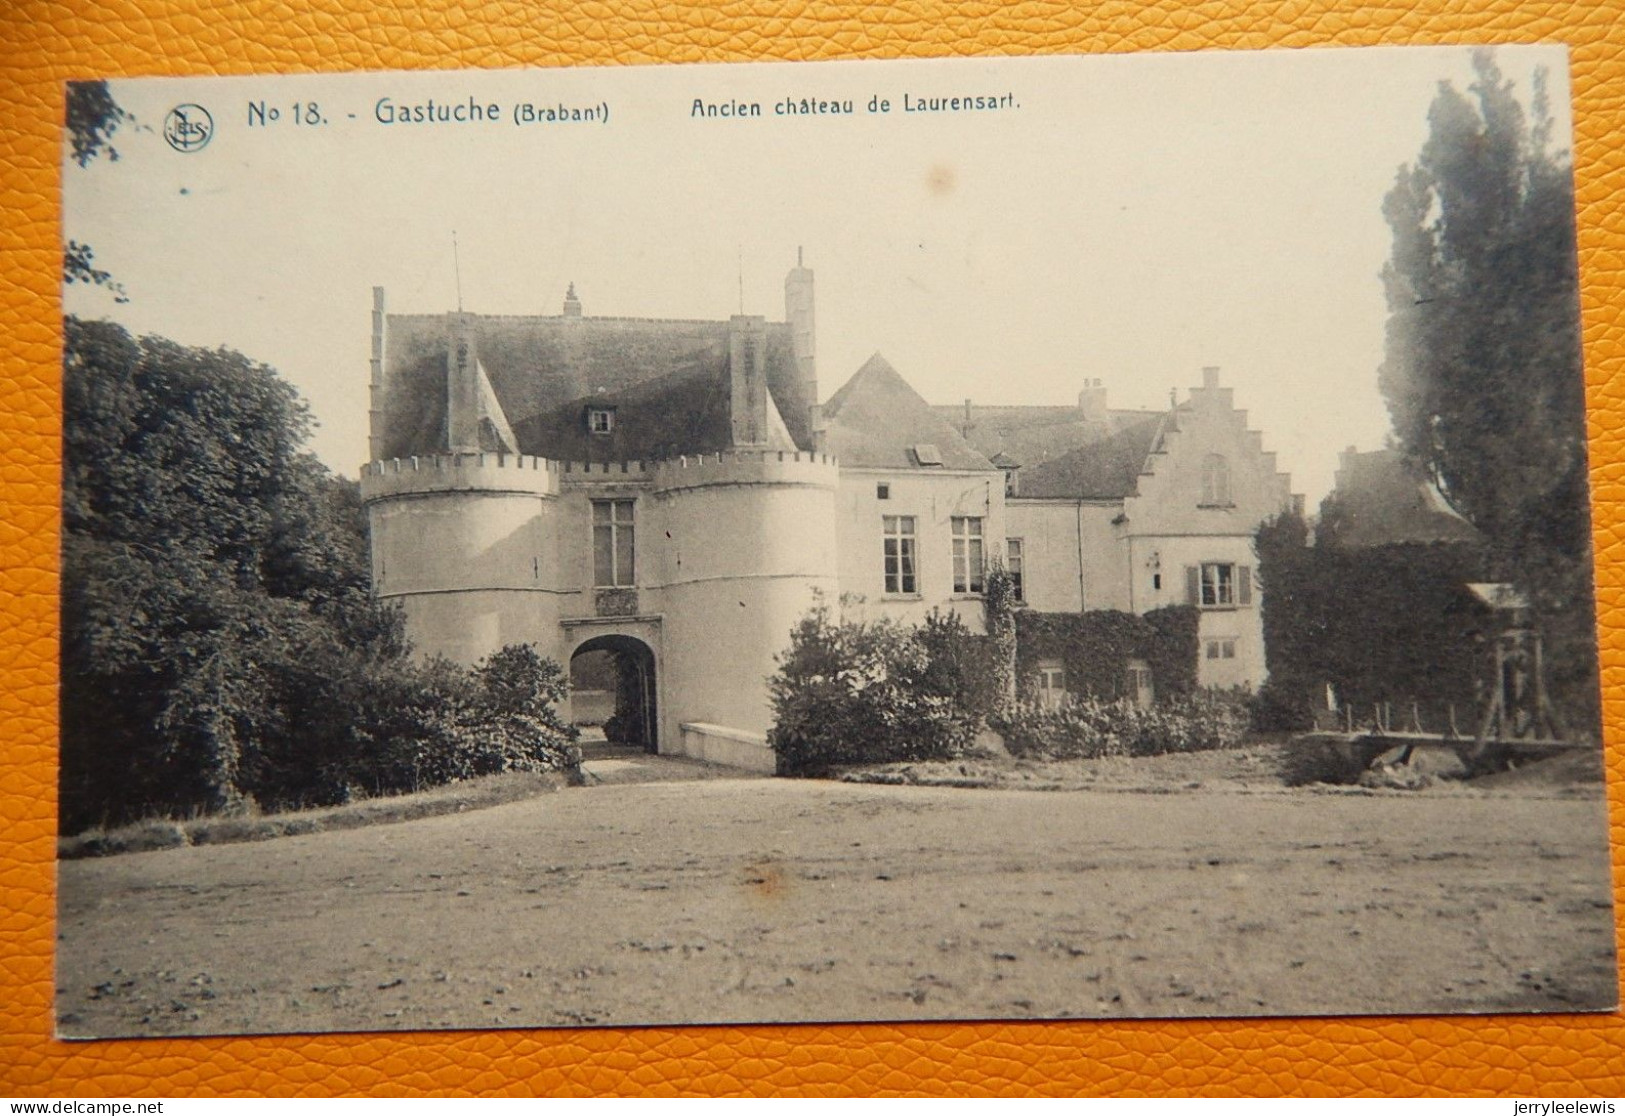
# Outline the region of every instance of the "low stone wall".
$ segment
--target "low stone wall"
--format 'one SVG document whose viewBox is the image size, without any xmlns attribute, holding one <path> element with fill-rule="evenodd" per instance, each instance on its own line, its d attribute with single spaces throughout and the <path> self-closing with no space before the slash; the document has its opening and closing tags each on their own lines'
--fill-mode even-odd
<svg viewBox="0 0 1625 1116">
<path fill-rule="evenodd" d="M 760 773 L 773 774 L 776 768 L 775 755 L 763 735 L 707 723 L 682 723 L 678 754 L 721 765 L 735 767 Z"/>
</svg>

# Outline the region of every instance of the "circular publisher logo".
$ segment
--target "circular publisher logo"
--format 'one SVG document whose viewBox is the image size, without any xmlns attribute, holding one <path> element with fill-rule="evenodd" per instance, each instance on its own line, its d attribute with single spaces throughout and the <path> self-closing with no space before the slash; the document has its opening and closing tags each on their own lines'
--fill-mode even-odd
<svg viewBox="0 0 1625 1116">
<path fill-rule="evenodd" d="M 214 127 L 212 118 L 207 110 L 197 104 L 183 104 L 172 108 L 165 118 L 163 128 L 164 137 L 171 147 L 182 153 L 190 153 L 200 150 L 208 144 L 213 135 Z"/>
</svg>

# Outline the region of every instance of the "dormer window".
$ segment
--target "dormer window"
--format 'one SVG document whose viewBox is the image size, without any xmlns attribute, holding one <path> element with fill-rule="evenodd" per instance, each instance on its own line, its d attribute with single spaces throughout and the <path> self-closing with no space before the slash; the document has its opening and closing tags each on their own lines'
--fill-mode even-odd
<svg viewBox="0 0 1625 1116">
<path fill-rule="evenodd" d="M 920 443 L 912 446 L 913 455 L 918 465 L 925 467 L 935 466 L 939 467 L 944 465 L 944 460 L 937 445 L 930 443 Z"/>
<path fill-rule="evenodd" d="M 1007 498 L 1013 498 L 1019 495 L 1018 474 L 1020 463 L 1001 450 L 990 458 L 990 462 L 1002 471 L 1004 479 L 1004 493 Z"/>
<path fill-rule="evenodd" d="M 614 408 L 598 408 L 587 409 L 587 424 L 589 432 L 596 435 L 608 435 L 614 430 Z"/>
</svg>

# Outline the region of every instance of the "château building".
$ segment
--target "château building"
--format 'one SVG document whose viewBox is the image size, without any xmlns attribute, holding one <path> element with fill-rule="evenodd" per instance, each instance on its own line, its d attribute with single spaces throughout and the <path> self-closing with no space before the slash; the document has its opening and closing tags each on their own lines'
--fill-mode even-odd
<svg viewBox="0 0 1625 1116">
<path fill-rule="evenodd" d="M 939 607 L 981 631 L 984 574 L 996 557 L 1016 575 L 1024 605 L 1044 611 L 1115 609 L 1140 613 L 1183 602 L 1201 609 L 1198 680 L 1213 686 L 1257 686 L 1265 668 L 1251 542 L 1258 522 L 1293 505 L 1288 480 L 1210 367 L 1185 399 L 1160 412 L 1110 411 L 1100 381 L 1086 382 L 1076 407 L 931 407 L 879 353 L 820 404 L 813 272 L 799 262 L 786 276 L 784 321 L 749 315 L 700 321 L 588 316 L 572 285 L 558 315 L 387 314 L 383 289 L 373 289 L 370 460 L 361 482 L 371 528 L 373 581 L 379 597 L 400 602 L 416 650 L 470 663 L 510 643 L 529 642 L 560 662 L 607 649 L 638 665 L 640 738 L 653 748 L 771 771 L 767 681 L 794 625 L 820 595 L 852 614 L 916 622 Z M 1058 670 L 1044 673 L 1052 695 L 1066 688 Z M 1138 693 L 1148 699 L 1156 680 L 1137 677 Z"/>
</svg>

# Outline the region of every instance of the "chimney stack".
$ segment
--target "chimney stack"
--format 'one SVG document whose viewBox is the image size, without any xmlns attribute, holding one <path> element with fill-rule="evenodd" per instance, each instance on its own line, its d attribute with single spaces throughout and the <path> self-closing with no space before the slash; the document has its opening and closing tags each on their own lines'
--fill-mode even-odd
<svg viewBox="0 0 1625 1116">
<path fill-rule="evenodd" d="M 785 281 L 785 319 L 789 326 L 798 392 L 807 417 L 808 435 L 813 450 L 822 452 L 824 437 L 822 410 L 819 400 L 816 364 L 816 333 L 813 271 L 803 266 L 803 252 L 798 246 L 796 266 L 788 272 Z"/>
<path fill-rule="evenodd" d="M 733 445 L 737 447 L 762 446 L 769 441 L 767 414 L 768 390 L 766 379 L 766 320 L 760 315 L 735 315 L 730 319 L 729 344 L 730 407 Z"/>
<path fill-rule="evenodd" d="M 582 314 L 582 305 L 577 295 L 572 281 L 568 286 L 563 305 L 563 317 L 568 318 L 580 318 Z"/>
<path fill-rule="evenodd" d="M 480 448 L 480 399 L 477 348 L 472 326 L 474 315 L 467 313 L 457 312 L 448 316 L 450 325 L 447 337 L 447 378 L 446 449 L 450 452 L 478 452 Z"/>
<path fill-rule="evenodd" d="M 1102 380 L 1098 378 L 1084 380 L 1084 386 L 1078 396 L 1078 407 L 1082 420 L 1089 423 L 1106 423 L 1109 418 L 1107 392 Z"/>
<path fill-rule="evenodd" d="M 384 366 L 385 336 L 385 288 L 375 285 L 372 289 L 371 352 L 369 366 L 369 460 L 381 460 L 384 453 L 386 389 Z"/>
<path fill-rule="evenodd" d="M 1204 389 L 1211 390 L 1217 389 L 1219 385 L 1220 370 L 1219 366 L 1206 366 L 1202 368 L 1203 380 L 1203 385 Z"/>
</svg>

